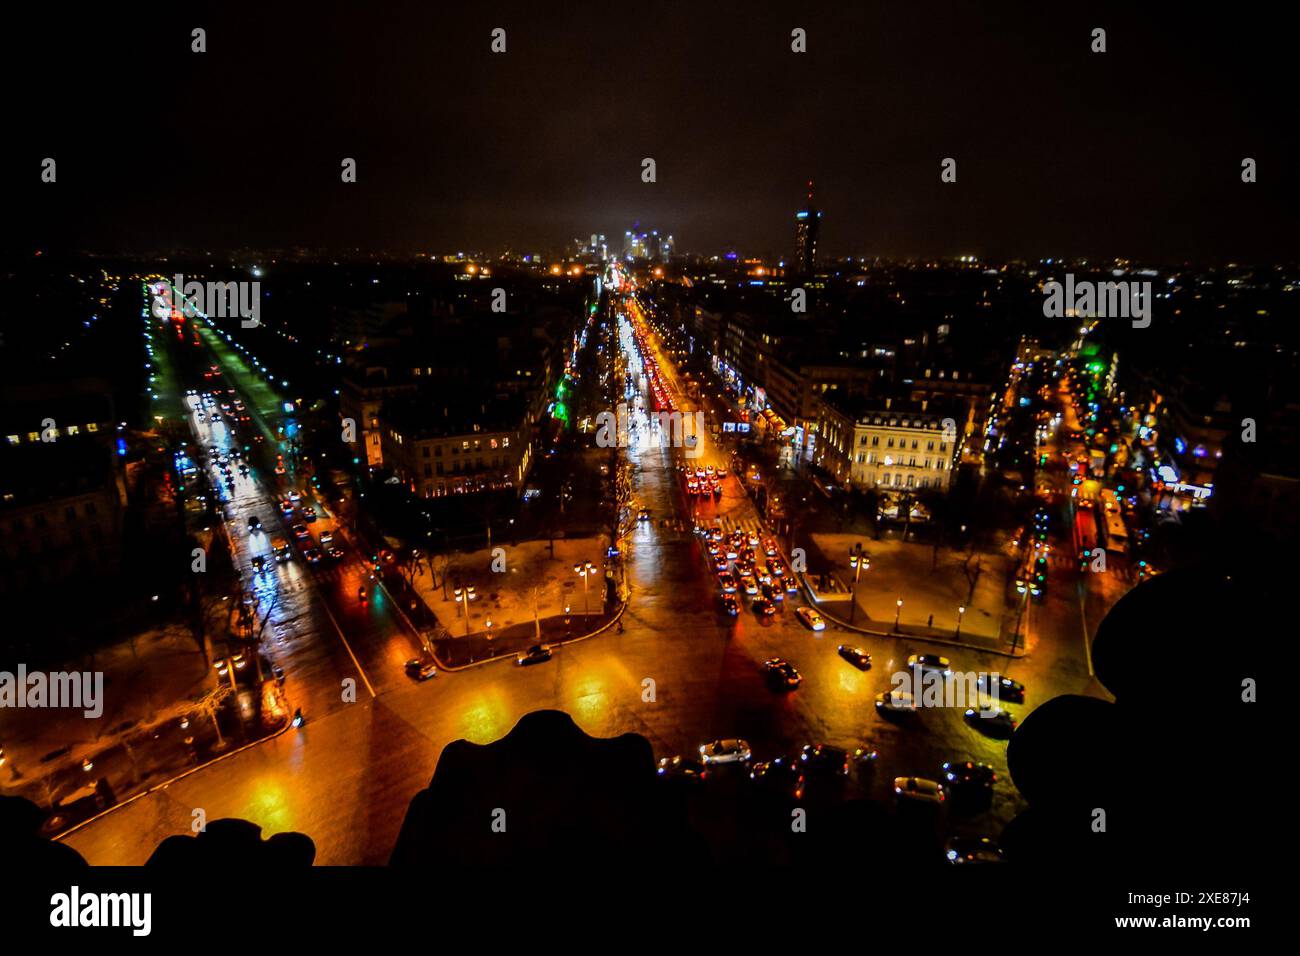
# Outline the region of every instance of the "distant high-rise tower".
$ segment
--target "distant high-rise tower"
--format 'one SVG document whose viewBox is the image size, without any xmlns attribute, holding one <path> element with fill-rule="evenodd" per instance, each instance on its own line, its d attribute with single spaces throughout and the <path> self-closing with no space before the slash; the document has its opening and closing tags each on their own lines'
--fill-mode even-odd
<svg viewBox="0 0 1300 956">
<path fill-rule="evenodd" d="M 807 208 L 796 212 L 796 240 L 795 267 L 798 272 L 805 275 L 814 273 L 816 260 L 816 249 L 820 229 L 821 211 L 815 207 L 813 196 L 813 184 L 810 180 L 808 187 Z"/>
</svg>

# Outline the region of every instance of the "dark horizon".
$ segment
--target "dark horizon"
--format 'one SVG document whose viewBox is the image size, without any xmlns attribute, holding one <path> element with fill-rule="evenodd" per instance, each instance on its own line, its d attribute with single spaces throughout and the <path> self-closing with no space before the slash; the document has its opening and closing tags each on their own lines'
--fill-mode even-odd
<svg viewBox="0 0 1300 956">
<path fill-rule="evenodd" d="M 1293 258 L 1300 249 L 1284 211 L 1295 206 L 1290 139 L 1279 120 L 1284 101 L 1282 33 L 1244 15 L 1228 23 L 1169 10 L 977 10 L 955 6 L 923 12 L 722 6 L 700 13 L 567 6 L 554 15 L 529 8 L 445 12 L 412 5 L 392 14 L 218 9 L 122 18 L 106 10 L 69 24 L 46 8 L 9 33 L 10 88 L 22 91 L 13 122 L 25 131 L 7 155 L 12 251 L 93 249 L 106 252 L 306 246 L 442 253 L 459 248 L 549 250 L 599 231 L 616 244 L 634 221 L 675 234 L 680 252 L 788 253 L 809 178 L 824 214 L 819 256 L 1035 258 L 1043 256 L 1221 261 Z M 40 163 L 48 155 L 58 162 L 57 184 L 40 182 Z M 208 53 L 190 53 L 190 28 L 206 28 Z M 790 29 L 808 30 L 808 53 L 790 52 Z M 1108 53 L 1089 52 L 1092 27 L 1106 28 Z M 940 160 L 957 158 L 958 182 L 940 183 Z M 340 183 L 342 157 L 358 160 L 358 182 Z M 507 29 L 507 53 L 490 53 L 490 30 Z M 1259 182 L 1241 183 L 1243 156 L 1257 160 Z M 658 182 L 641 183 L 640 162 L 655 157 Z"/>
</svg>

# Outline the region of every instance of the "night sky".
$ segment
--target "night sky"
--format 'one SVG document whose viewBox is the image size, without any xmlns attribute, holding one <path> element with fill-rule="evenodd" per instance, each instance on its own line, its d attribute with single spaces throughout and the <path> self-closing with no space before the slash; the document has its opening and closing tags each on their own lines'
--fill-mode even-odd
<svg viewBox="0 0 1300 956">
<path fill-rule="evenodd" d="M 794 215 L 812 178 L 825 213 L 821 252 L 833 255 L 1131 256 L 1159 260 L 1289 259 L 1297 254 L 1294 54 L 1274 4 L 1233 3 L 1212 14 L 1184 4 L 900 3 L 783 4 L 731 3 L 370 4 L 165 6 L 154 16 L 136 5 L 106 5 L 92 14 L 47 3 L 8 22 L 3 47 L 10 132 L 3 159 L 8 249 L 147 251 L 303 245 L 408 252 L 555 250 L 572 238 L 604 231 L 617 248 L 633 220 L 675 234 L 682 252 L 791 252 Z M 1243 156 L 1258 159 L 1260 183 L 1240 183 Z M 790 29 L 807 29 L 809 53 L 790 53 Z M 340 183 L 340 160 L 358 159 L 358 184 Z M 958 159 L 958 183 L 940 183 L 940 159 Z M 58 184 L 38 181 L 44 156 L 58 160 Z M 208 53 L 189 52 L 193 26 L 207 28 Z M 1107 54 L 1089 52 L 1093 26 L 1107 28 Z M 506 27 L 508 53 L 491 54 L 489 32 Z M 640 160 L 657 160 L 658 183 L 641 183 Z"/>
</svg>

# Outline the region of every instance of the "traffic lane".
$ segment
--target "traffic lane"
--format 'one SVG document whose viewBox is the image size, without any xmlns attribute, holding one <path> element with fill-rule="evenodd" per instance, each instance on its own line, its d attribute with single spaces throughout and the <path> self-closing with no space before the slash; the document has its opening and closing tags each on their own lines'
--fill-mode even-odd
<svg viewBox="0 0 1300 956">
<path fill-rule="evenodd" d="M 319 539 L 322 530 L 336 530 L 330 514 L 313 489 L 300 487 L 294 477 L 267 472 L 264 480 L 254 467 L 247 478 L 235 473 L 223 506 L 238 568 L 255 601 L 259 622 L 270 614 L 260 647 L 285 676 L 285 690 L 293 705 L 318 716 L 340 708 L 353 696 L 368 696 L 403 678 L 403 662 L 414 656 L 417 643 L 404 630 L 382 590 L 363 606 L 357 599 L 357 588 L 369 573 L 355 555 L 340 563 L 323 557 L 318 565 L 309 564 L 304 553 L 309 546 L 324 550 Z M 215 444 L 219 454 L 234 452 L 229 428 L 224 422 L 199 422 L 192 416 L 197 439 L 211 468 L 216 458 L 208 449 Z M 280 537 L 291 543 L 291 560 L 276 563 L 271 542 Z M 279 504 L 293 490 L 303 497 L 287 521 Z M 289 525 L 300 522 L 308 529 L 308 540 L 297 541 Z M 321 517 L 308 522 L 302 508 L 313 506 Z M 322 605 L 322 589 L 330 594 L 331 608 Z M 261 530 L 250 530 L 249 521 L 256 516 Z M 262 558 L 263 571 L 254 569 L 253 557 Z M 264 459 L 270 463 L 272 450 L 266 449 Z"/>
<path fill-rule="evenodd" d="M 411 796 L 426 785 L 443 745 L 458 738 L 484 743 L 500 738 L 526 713 L 543 708 L 565 709 L 588 734 L 611 736 L 630 731 L 646 735 L 656 754 L 694 753 L 701 743 L 719 736 L 744 736 L 760 758 L 795 752 L 804 743 L 872 741 L 882 752 L 868 793 L 892 805 L 889 781 L 895 773 L 936 775 L 942 761 L 970 754 L 1004 771 L 1004 744 L 973 734 L 954 713 L 926 713 L 899 725 L 874 716 L 869 696 L 885 677 L 871 673 L 861 678 L 822 667 L 809 651 L 833 654 L 830 639 L 782 638 L 786 654 L 802 661 L 809 677 L 798 691 L 780 696 L 767 688 L 756 667 L 770 651 L 750 633 L 732 634 L 712 617 L 684 619 L 677 601 L 649 600 L 640 604 L 641 620 L 624 633 L 560 647 L 551 662 L 525 669 L 507 661 L 440 676 L 422 684 L 396 684 L 373 703 L 364 697 L 267 744 L 221 762 L 96 822 L 68 841 L 96 864 L 140 862 L 161 836 L 189 832 L 190 808 L 202 806 L 210 819 L 231 815 L 253 820 L 267 831 L 301 830 L 317 841 L 319 863 L 382 864 L 388 855 Z M 962 822 L 993 832 L 1014 807 L 994 805 L 993 816 Z M 654 680 L 655 694 L 646 695 L 646 678 Z"/>
</svg>

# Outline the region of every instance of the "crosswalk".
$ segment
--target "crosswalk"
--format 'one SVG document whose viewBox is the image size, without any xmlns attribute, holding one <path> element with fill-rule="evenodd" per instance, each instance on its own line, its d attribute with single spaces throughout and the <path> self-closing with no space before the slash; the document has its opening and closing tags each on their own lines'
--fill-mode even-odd
<svg viewBox="0 0 1300 956">
<path fill-rule="evenodd" d="M 734 519 L 726 514 L 715 519 L 701 523 L 711 527 L 721 527 L 723 533 L 729 535 L 736 531 L 749 535 L 764 537 L 770 536 L 770 532 L 764 527 L 760 519 L 753 517 L 749 517 L 741 519 Z"/>
</svg>

